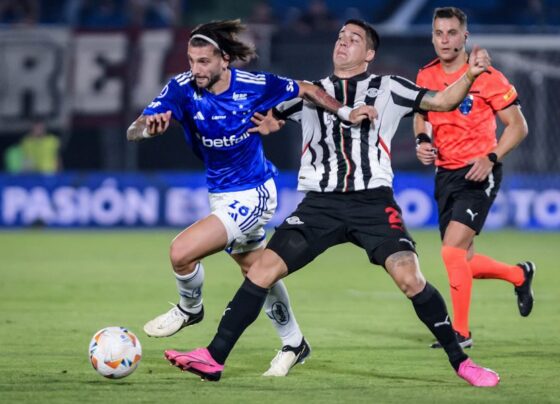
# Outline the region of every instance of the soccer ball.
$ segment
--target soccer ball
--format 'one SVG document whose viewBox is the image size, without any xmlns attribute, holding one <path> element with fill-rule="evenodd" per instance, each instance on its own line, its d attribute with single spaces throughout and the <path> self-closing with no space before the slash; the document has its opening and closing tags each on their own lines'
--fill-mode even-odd
<svg viewBox="0 0 560 404">
<path fill-rule="evenodd" d="M 127 376 L 133 372 L 137 367 L 141 359 L 142 351 L 141 345 L 138 339 L 132 332 L 125 328 L 121 327 L 107 327 L 96 332 L 89 345 L 89 356 L 91 364 L 98 373 L 107 378 L 122 378 Z"/>
</svg>

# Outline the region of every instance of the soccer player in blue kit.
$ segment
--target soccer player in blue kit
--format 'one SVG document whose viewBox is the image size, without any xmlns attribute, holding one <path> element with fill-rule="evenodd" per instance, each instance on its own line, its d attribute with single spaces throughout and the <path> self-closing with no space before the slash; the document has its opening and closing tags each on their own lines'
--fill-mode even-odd
<svg viewBox="0 0 560 404">
<path fill-rule="evenodd" d="M 286 100 L 301 97 L 337 115 L 352 125 L 367 119 L 374 120 L 376 112 L 371 106 L 363 106 L 353 109 L 345 107 L 317 86 L 265 73 L 251 73 L 228 66 L 235 60 L 247 61 L 255 56 L 254 49 L 237 39 L 237 34 L 245 28 L 238 20 L 213 22 L 199 26 L 191 32 L 188 47 L 188 56 L 191 70 L 172 78 L 159 95 L 130 126 L 127 132 L 127 140 L 136 141 L 163 134 L 174 117 L 184 128 L 185 138 L 197 156 L 202 159 L 206 165 L 211 214 L 182 231 L 171 243 L 170 256 L 180 298 L 179 303 L 167 312 L 146 323 L 144 330 L 148 336 L 169 337 L 185 327 L 199 322 L 203 319 L 202 290 L 204 275 L 203 258 L 225 249 L 245 273 L 261 254 L 265 244 L 265 231 L 263 226 L 271 219 L 276 207 L 276 190 L 273 178 L 277 173 L 275 166 L 264 157 L 261 139 L 250 118 L 257 112 L 265 111 Z M 264 306 L 282 341 L 283 345 L 264 376 L 286 376 L 293 366 L 304 361 L 310 351 L 291 309 L 286 287 L 280 280 L 271 289 Z"/>
</svg>

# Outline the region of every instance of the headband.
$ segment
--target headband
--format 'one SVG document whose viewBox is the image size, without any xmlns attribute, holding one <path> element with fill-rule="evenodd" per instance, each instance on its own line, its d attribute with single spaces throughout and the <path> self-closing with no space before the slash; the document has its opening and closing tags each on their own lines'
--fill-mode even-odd
<svg viewBox="0 0 560 404">
<path fill-rule="evenodd" d="M 200 34 L 196 34 L 192 36 L 191 35 L 189 42 L 197 38 L 201 39 L 209 43 L 215 47 L 221 52 L 223 52 L 217 42 L 207 36 Z"/>
</svg>

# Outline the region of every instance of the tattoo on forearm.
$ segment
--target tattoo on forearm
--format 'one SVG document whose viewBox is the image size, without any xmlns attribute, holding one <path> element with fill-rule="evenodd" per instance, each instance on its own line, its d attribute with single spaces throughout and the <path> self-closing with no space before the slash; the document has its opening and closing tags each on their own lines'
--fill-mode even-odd
<svg viewBox="0 0 560 404">
<path fill-rule="evenodd" d="M 305 97 L 307 100 L 333 113 L 336 113 L 338 109 L 344 106 L 338 101 L 323 90 L 317 87 L 311 92 L 306 94 Z"/>
<path fill-rule="evenodd" d="M 425 93 L 425 94 L 422 98 L 422 99 L 420 103 L 420 108 L 427 111 L 432 110 L 434 110 L 435 105 L 434 103 L 434 99 L 437 93 L 437 92 L 430 90 Z"/>
<path fill-rule="evenodd" d="M 127 131 L 127 140 L 132 141 L 139 141 L 144 139 L 143 132 L 145 128 L 147 128 L 146 120 L 146 116 L 141 116 L 133 122 L 129 127 Z"/>
</svg>

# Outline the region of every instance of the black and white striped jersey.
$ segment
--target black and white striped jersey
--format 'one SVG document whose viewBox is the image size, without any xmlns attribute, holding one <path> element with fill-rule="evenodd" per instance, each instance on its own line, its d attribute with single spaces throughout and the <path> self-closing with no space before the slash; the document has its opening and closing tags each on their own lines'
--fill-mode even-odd
<svg viewBox="0 0 560 404">
<path fill-rule="evenodd" d="M 368 120 L 357 126 L 348 127 L 335 115 L 311 103 L 298 98 L 283 103 L 277 106 L 275 112 L 277 116 L 301 123 L 303 135 L 301 162 L 298 178 L 298 190 L 303 191 L 338 192 L 349 192 L 375 188 L 381 186 L 392 186 L 393 174 L 391 164 L 391 141 L 402 118 L 413 111 L 420 112 L 419 103 L 427 90 L 419 87 L 407 79 L 397 76 L 380 76 L 364 73 L 348 79 L 341 79 L 333 75 L 315 83 L 343 104 L 353 108 L 365 104 L 374 106 L 379 114 L 373 126 Z"/>
</svg>

